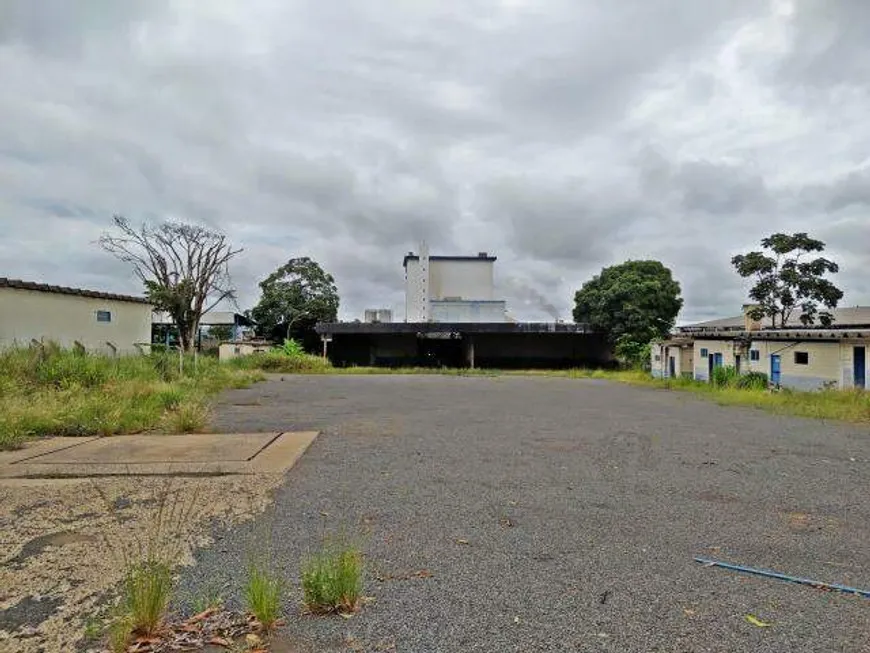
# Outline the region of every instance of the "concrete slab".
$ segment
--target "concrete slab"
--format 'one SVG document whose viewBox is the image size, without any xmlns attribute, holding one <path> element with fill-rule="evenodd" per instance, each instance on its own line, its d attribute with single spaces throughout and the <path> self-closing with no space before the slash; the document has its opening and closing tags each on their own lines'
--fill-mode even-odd
<svg viewBox="0 0 870 653">
<path fill-rule="evenodd" d="M 44 478 L 141 475 L 209 475 L 274 473 L 283 471 L 291 467 L 317 436 L 317 432 L 163 435 L 136 435 L 81 439 L 57 438 L 36 443 L 10 456 L 0 457 L 0 479 Z"/>
</svg>

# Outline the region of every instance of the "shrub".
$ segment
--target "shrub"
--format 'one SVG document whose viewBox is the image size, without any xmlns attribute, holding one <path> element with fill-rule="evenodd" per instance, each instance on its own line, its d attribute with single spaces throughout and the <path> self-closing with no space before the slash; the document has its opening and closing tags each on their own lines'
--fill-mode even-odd
<svg viewBox="0 0 870 653">
<path fill-rule="evenodd" d="M 248 574 L 243 592 L 246 609 L 256 617 L 265 630 L 271 630 L 276 624 L 280 616 L 281 604 L 281 596 L 283 592 L 283 580 L 268 569 L 266 565 L 258 563 L 250 563 L 248 570 Z"/>
<path fill-rule="evenodd" d="M 739 376 L 737 380 L 737 387 L 741 389 L 752 390 L 766 390 L 768 387 L 768 377 L 764 372 L 753 371 Z"/>
<path fill-rule="evenodd" d="M 331 364 L 318 356 L 307 354 L 288 356 L 281 350 L 275 350 L 265 353 L 258 353 L 248 356 L 236 357 L 228 364 L 238 369 L 261 370 L 265 372 L 288 373 L 323 373 L 332 369 Z"/>
<path fill-rule="evenodd" d="M 354 547 L 344 547 L 333 550 L 327 550 L 308 559 L 303 566 L 302 583 L 306 607 L 311 613 L 326 614 L 337 612 L 346 613 L 357 611 L 362 588 L 362 575 L 363 567 L 361 554 Z"/>
<path fill-rule="evenodd" d="M 739 378 L 739 374 L 734 366 L 720 366 L 714 368 L 712 374 L 711 382 L 714 386 L 721 387 L 731 387 L 735 386 Z"/>
<path fill-rule="evenodd" d="M 290 339 L 285 339 L 280 350 L 282 353 L 288 356 L 304 356 L 306 353 L 301 343 L 292 338 Z"/>
</svg>

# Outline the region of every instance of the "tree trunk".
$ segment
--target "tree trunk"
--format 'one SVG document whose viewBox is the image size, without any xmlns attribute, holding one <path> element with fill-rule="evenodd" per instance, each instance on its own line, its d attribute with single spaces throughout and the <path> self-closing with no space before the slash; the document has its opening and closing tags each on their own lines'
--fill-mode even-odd
<svg viewBox="0 0 870 653">
<path fill-rule="evenodd" d="M 183 328 L 179 328 L 179 332 L 181 344 L 183 351 L 188 354 L 193 353 L 196 346 L 196 339 L 198 328 L 198 324 L 191 324 Z"/>
</svg>

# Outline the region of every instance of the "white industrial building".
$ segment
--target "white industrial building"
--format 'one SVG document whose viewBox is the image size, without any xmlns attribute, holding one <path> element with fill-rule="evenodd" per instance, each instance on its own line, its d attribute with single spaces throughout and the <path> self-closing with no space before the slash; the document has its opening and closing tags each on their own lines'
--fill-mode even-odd
<svg viewBox="0 0 870 653">
<path fill-rule="evenodd" d="M 117 355 L 137 353 L 147 348 L 151 341 L 152 305 L 144 298 L 23 281 L 14 279 L 0 278 L 0 347 L 27 346 L 36 343 L 53 342 L 65 348 L 81 347 L 90 352 Z"/>
<path fill-rule="evenodd" d="M 420 254 L 409 253 L 404 257 L 406 308 L 406 322 L 416 323 L 435 322 L 468 323 L 498 323 L 506 321 L 506 301 L 494 297 L 494 257 L 483 251 L 476 256 L 430 256 L 426 245 L 421 245 Z"/>
<path fill-rule="evenodd" d="M 506 316 L 506 301 L 494 297 L 494 265 L 496 258 L 483 251 L 475 256 L 430 256 L 424 243 L 417 254 L 410 251 L 404 258 L 406 313 L 404 322 L 392 322 L 376 309 L 367 310 L 365 322 L 318 323 L 315 330 L 322 336 L 325 353 L 335 366 L 418 366 L 512 368 L 562 368 L 607 365 L 613 363 L 613 354 L 604 334 L 595 332 L 583 324 L 545 323 L 517 323 Z"/>
</svg>

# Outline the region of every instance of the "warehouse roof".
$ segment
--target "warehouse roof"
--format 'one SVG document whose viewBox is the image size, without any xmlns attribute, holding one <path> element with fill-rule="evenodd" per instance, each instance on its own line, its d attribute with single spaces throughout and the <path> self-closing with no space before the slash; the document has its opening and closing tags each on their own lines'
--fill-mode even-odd
<svg viewBox="0 0 870 653">
<path fill-rule="evenodd" d="M 47 284 L 0 277 L 0 288 L 9 288 L 59 294 L 72 295 L 118 301 L 146 304 L 152 304 L 147 298 L 98 291 L 51 285 Z"/>
<path fill-rule="evenodd" d="M 800 311 L 796 310 L 788 321 L 786 328 L 819 329 L 834 329 L 861 326 L 870 326 L 870 307 L 866 306 L 836 308 L 830 311 L 835 319 L 830 327 L 824 327 L 819 324 L 805 326 L 800 321 Z M 677 328 L 677 332 L 686 332 L 716 330 L 744 330 L 744 315 L 738 315 L 730 317 L 686 325 Z M 771 324 L 770 318 L 765 318 L 761 323 L 763 329 L 769 329 Z"/>
<path fill-rule="evenodd" d="M 549 334 L 553 333 L 564 334 L 595 334 L 586 324 L 563 323 L 460 322 L 426 322 L 408 323 L 404 322 L 384 323 L 342 322 L 344 323 L 318 323 L 315 328 L 316 332 L 322 335 L 345 334 L 379 334 L 386 335 L 409 334 L 452 333 L 473 334 L 477 333 L 500 334 Z"/>
</svg>

